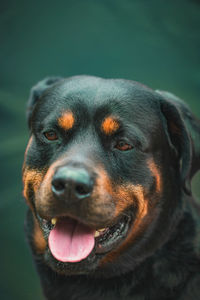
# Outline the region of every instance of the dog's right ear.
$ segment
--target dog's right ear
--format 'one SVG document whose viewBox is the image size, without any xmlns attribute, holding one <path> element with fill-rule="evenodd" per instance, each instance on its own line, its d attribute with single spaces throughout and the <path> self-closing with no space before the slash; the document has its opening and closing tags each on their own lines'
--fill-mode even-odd
<svg viewBox="0 0 200 300">
<path fill-rule="evenodd" d="M 29 127 L 30 127 L 30 121 L 33 110 L 37 102 L 46 89 L 47 89 L 53 85 L 57 82 L 63 79 L 61 78 L 63 77 L 49 77 L 40 81 L 34 86 L 32 88 L 30 92 L 30 95 L 28 100 L 27 107 L 26 115 Z"/>
<path fill-rule="evenodd" d="M 161 108 L 162 113 L 166 120 L 168 136 L 171 143 L 176 150 L 178 155 L 177 160 L 179 157 L 180 163 L 180 167 L 182 180 L 184 189 L 187 194 L 191 194 L 191 179 L 200 168 L 200 122 L 193 114 L 189 108 L 181 99 L 174 95 L 168 92 L 164 91 L 157 90 L 156 92 L 163 97 L 160 102 Z"/>
</svg>

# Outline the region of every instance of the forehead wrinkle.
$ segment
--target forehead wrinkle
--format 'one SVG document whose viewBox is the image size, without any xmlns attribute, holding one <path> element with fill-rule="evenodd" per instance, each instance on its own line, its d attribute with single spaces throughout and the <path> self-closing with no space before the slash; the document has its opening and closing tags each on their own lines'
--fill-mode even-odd
<svg viewBox="0 0 200 300">
<path fill-rule="evenodd" d="M 64 112 L 63 112 L 61 116 L 58 119 L 58 124 L 62 129 L 66 130 L 70 130 L 74 126 L 75 120 L 74 113 L 73 115 L 72 111 L 68 110 Z"/>
</svg>

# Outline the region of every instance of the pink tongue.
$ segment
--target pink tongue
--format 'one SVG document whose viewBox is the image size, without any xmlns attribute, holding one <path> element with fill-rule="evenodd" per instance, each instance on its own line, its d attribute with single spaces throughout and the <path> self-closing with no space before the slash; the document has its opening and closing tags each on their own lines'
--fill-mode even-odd
<svg viewBox="0 0 200 300">
<path fill-rule="evenodd" d="M 94 234 L 94 230 L 83 224 L 77 222 L 77 221 L 70 219 L 66 219 L 59 221 L 51 231 L 49 237 L 48 241 L 50 250 L 53 256 L 58 260 L 64 262 L 77 262 L 82 260 L 88 256 L 94 247 L 95 241 Z"/>
</svg>

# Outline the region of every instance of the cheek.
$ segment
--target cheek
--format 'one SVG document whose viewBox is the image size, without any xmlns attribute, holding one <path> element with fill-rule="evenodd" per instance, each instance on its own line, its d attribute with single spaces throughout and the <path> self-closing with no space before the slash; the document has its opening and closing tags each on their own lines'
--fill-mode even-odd
<svg viewBox="0 0 200 300">
<path fill-rule="evenodd" d="M 120 246 L 118 248 L 111 252 L 106 255 L 101 262 L 101 266 L 105 265 L 103 264 L 111 263 L 117 259 L 121 254 L 125 253 L 128 248 L 134 245 L 134 243 L 137 244 L 138 240 L 143 237 L 144 233 L 148 228 L 149 225 L 152 220 L 152 216 L 149 216 L 149 204 L 147 199 L 143 199 L 142 201 L 137 203 L 138 207 L 136 214 L 136 216 L 134 222 L 131 226 L 129 230 L 129 232 L 127 236 Z"/>
<path fill-rule="evenodd" d="M 127 210 L 134 209 L 134 215 L 145 215 L 147 212 L 148 201 L 147 203 L 145 196 L 145 192 L 143 186 L 139 184 L 127 184 L 117 185 L 111 181 L 107 173 L 103 168 L 99 168 L 98 171 L 99 176 L 98 177 L 96 186 L 95 191 L 92 198 L 95 199 L 96 206 L 99 202 L 99 208 L 103 210 L 103 214 L 105 214 L 105 209 L 111 207 L 111 212 L 109 210 L 110 218 L 117 219 L 121 214 L 126 213 Z"/>
<path fill-rule="evenodd" d="M 116 216 L 121 214 L 124 210 L 125 211 L 131 207 L 134 207 L 138 213 L 140 213 L 145 205 L 144 189 L 141 185 L 123 184 L 125 185 L 115 187 L 115 192 L 113 193 L 113 197 L 115 200 L 116 206 L 116 210 L 115 212 Z"/>
<path fill-rule="evenodd" d="M 141 184 L 134 185 L 130 184 L 125 184 L 121 186 L 116 186 L 114 190 L 116 191 L 113 195 L 116 204 L 115 215 L 116 217 L 128 209 L 132 209 L 134 212 L 134 221 L 129 231 L 128 235 L 119 248 L 105 256 L 101 263 L 103 265 L 114 260 L 129 247 L 137 243 L 138 239 L 142 239 L 145 233 L 148 229 L 157 216 L 159 209 L 157 205 L 161 199 L 162 191 L 162 177 L 160 171 L 158 167 L 153 160 L 149 160 L 147 164 L 150 175 L 148 182 L 154 183 L 152 192 L 152 185 L 144 188 Z"/>
<path fill-rule="evenodd" d="M 38 190 L 41 184 L 45 174 L 45 170 L 29 169 L 28 167 L 24 167 L 23 174 L 23 183 L 24 185 L 23 194 L 27 202 L 31 209 L 33 209 L 32 198 L 33 194 L 35 194 Z"/>
<path fill-rule="evenodd" d="M 34 216 L 34 222 L 33 239 L 33 243 L 36 253 L 40 254 L 44 253 L 45 250 L 47 246 L 47 243 L 44 238 L 42 232 L 41 228 L 39 226 L 38 222 Z"/>
<path fill-rule="evenodd" d="M 25 151 L 24 160 L 26 160 L 27 154 L 33 141 L 33 134 L 30 138 Z"/>
<path fill-rule="evenodd" d="M 101 167 L 97 167 L 95 171 L 96 174 L 98 174 L 95 184 L 93 192 L 91 197 L 87 203 L 87 209 L 92 213 L 90 214 L 96 216 L 96 221 L 98 218 L 101 222 L 101 223 L 105 222 L 106 223 L 112 219 L 114 215 L 115 208 L 115 204 L 112 197 L 112 185 L 108 176 L 105 170 Z"/>
<path fill-rule="evenodd" d="M 155 182 L 155 190 L 154 192 L 158 194 L 160 194 L 162 191 L 162 184 L 163 186 L 162 182 L 161 173 L 158 166 L 156 164 L 153 159 L 149 159 L 151 160 L 148 160 L 148 167 L 153 178 L 154 178 Z"/>
<path fill-rule="evenodd" d="M 116 216 L 119 215 L 128 209 L 132 209 L 134 221 L 130 228 L 127 236 L 120 246 L 115 250 L 106 255 L 101 262 L 101 266 L 102 265 L 113 262 L 116 258 L 135 242 L 138 237 L 141 236 L 145 229 L 148 225 L 149 220 L 148 216 L 149 212 L 149 199 L 145 195 L 143 187 L 140 185 L 129 185 L 122 187 L 118 188 L 117 192 L 118 198 L 115 212 Z"/>
</svg>

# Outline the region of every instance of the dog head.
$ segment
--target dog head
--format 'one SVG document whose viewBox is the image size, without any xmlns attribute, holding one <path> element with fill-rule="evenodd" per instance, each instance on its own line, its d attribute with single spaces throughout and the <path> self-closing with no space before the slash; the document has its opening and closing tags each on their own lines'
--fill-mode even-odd
<svg viewBox="0 0 200 300">
<path fill-rule="evenodd" d="M 27 116 L 30 129 L 30 138 L 26 151 L 23 169 L 24 195 L 33 215 L 33 227 L 32 244 L 35 253 L 41 257 L 56 272 L 66 274 L 84 274 L 108 269 L 117 272 L 123 272 L 130 267 L 129 259 L 136 263 L 152 253 L 166 241 L 181 211 L 181 194 L 190 192 L 189 184 L 192 164 L 192 140 L 184 122 L 179 108 L 161 92 L 156 92 L 141 84 L 132 81 L 117 79 L 113 80 L 87 76 L 77 76 L 69 78 L 48 78 L 33 87 L 28 104 Z M 117 271 L 115 261 L 119 262 Z"/>
</svg>

